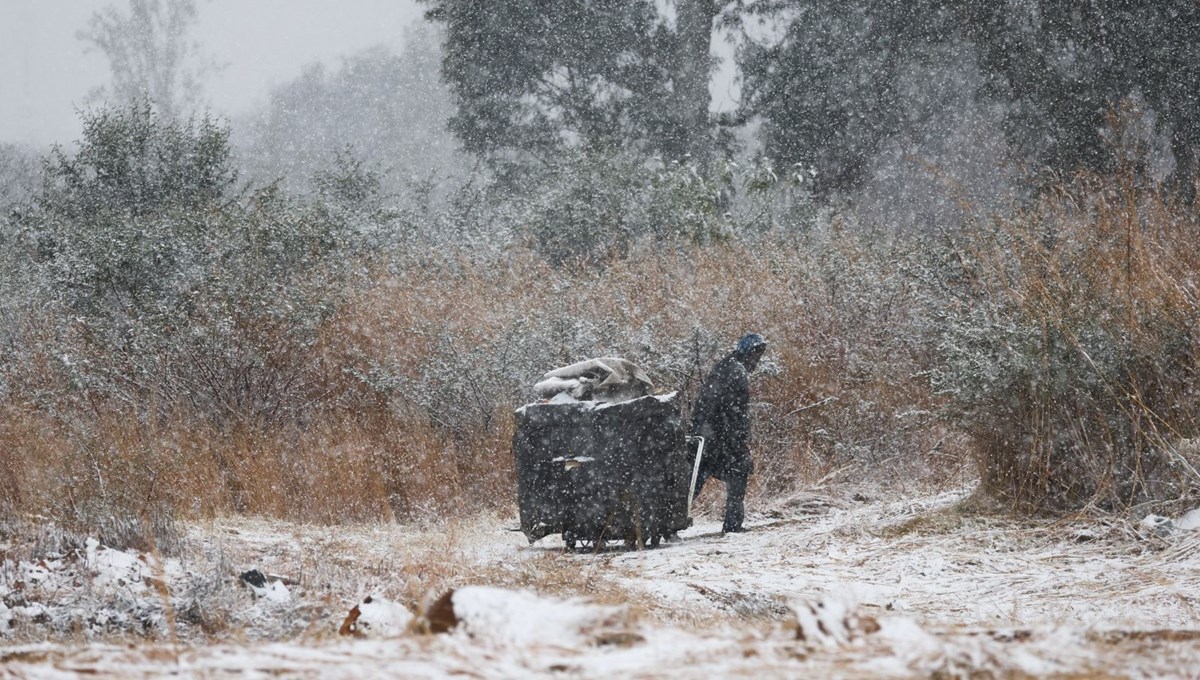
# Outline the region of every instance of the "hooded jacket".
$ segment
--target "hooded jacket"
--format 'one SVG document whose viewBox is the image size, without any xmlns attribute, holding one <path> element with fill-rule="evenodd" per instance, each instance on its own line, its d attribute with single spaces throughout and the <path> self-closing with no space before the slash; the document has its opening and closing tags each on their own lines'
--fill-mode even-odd
<svg viewBox="0 0 1200 680">
<path fill-rule="evenodd" d="M 753 468 L 748 444 L 750 431 L 749 422 L 749 373 L 739 357 L 739 353 L 734 351 L 717 363 L 704 382 L 692 412 L 692 433 L 705 438 L 704 453 L 701 462 L 701 471 L 723 480 L 728 476 L 749 475 Z"/>
</svg>

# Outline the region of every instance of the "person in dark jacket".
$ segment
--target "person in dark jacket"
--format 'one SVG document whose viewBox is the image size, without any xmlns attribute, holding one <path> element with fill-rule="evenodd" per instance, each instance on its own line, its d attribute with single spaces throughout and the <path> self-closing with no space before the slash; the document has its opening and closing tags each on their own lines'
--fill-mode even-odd
<svg viewBox="0 0 1200 680">
<path fill-rule="evenodd" d="M 723 526 L 723 532 L 743 532 L 745 492 L 753 466 L 748 443 L 750 431 L 749 396 L 749 375 L 756 367 L 766 349 L 766 342 L 758 333 L 749 333 L 740 339 L 735 349 L 715 365 L 704 382 L 692 412 L 691 434 L 703 437 L 705 444 L 695 491 L 698 496 L 708 477 L 714 477 L 724 482 L 726 487 L 726 502 Z"/>
</svg>

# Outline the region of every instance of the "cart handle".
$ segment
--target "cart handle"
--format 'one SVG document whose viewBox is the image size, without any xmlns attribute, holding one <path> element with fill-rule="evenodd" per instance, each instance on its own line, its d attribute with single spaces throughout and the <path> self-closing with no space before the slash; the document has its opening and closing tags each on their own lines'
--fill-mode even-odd
<svg viewBox="0 0 1200 680">
<path fill-rule="evenodd" d="M 704 438 L 700 436 L 687 436 L 685 440 L 698 442 L 687 498 L 687 518 L 691 517 L 692 504 L 696 485 L 705 442 Z"/>
</svg>

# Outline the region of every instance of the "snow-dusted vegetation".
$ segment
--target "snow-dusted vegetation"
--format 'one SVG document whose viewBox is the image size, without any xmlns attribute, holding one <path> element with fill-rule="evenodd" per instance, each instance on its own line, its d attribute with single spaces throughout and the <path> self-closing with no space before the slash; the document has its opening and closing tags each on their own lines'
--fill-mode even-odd
<svg viewBox="0 0 1200 680">
<path fill-rule="evenodd" d="M 426 21 L 409 30 L 405 49 L 371 48 L 273 87 L 256 109 L 221 116 L 204 106 L 203 81 L 217 74 L 190 37 L 198 12 L 227 11 L 188 0 L 130 0 L 98 13 L 80 37 L 110 62 L 112 81 L 80 114 L 80 138 L 46 149 L 0 141 L 0 661 L 34 677 L 46 669 L 124 674 L 252 668 L 281 673 L 519 676 L 563 672 L 586 676 L 646 673 L 993 676 L 1173 674 L 1200 662 L 1195 607 L 1197 543 L 1190 511 L 1200 505 L 1200 231 L 1194 160 L 1200 147 L 1200 11 L 1193 4 L 1056 3 L 582 1 L 523 3 L 423 0 Z M 696 526 L 656 551 L 565 554 L 554 536 L 528 546 L 518 533 L 513 415 L 548 370 L 592 357 L 625 357 L 688 411 L 711 365 L 746 331 L 762 333 L 770 347 L 752 378 L 751 533 L 718 535 L 720 488 L 699 497 Z M 710 54 L 728 41 L 740 91 L 732 105 L 712 101 Z"/>
</svg>

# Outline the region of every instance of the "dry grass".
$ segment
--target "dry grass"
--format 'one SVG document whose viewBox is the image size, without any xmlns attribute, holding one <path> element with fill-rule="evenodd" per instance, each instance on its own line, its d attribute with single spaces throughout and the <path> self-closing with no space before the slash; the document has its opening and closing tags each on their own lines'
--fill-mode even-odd
<svg viewBox="0 0 1200 680">
<path fill-rule="evenodd" d="M 888 240 L 837 226 L 810 234 L 704 246 L 645 245 L 610 263 L 555 267 L 520 247 L 486 259 L 458 252 L 379 265 L 319 329 L 314 343 L 299 348 L 273 327 L 257 339 L 269 359 L 256 370 L 247 414 L 208 411 L 184 389 L 139 403 L 71 386 L 50 356 L 5 368 L 9 389 L 0 409 L 0 502 L 8 511 L 84 518 L 108 512 L 140 517 L 154 512 L 201 518 L 233 512 L 323 523 L 449 517 L 511 507 L 514 494 L 511 454 L 512 410 L 531 397 L 528 387 L 544 370 L 588 356 L 622 354 L 646 366 L 662 391 L 679 390 L 687 407 L 707 369 L 741 333 L 763 332 L 772 347 L 754 383 L 757 470 L 752 493 L 771 498 L 823 479 L 868 478 L 907 488 L 969 477 L 977 461 L 988 489 L 1008 498 L 1087 497 L 1097 486 L 1072 488 L 1076 478 L 1106 474 L 1115 489 L 1129 466 L 1154 465 L 1165 445 L 1196 434 L 1196 271 L 1200 271 L 1196 217 L 1157 194 L 1119 184 L 1094 184 L 1055 197 L 977 237 L 967 235 L 954 295 L 942 295 L 912 273 L 928 257 L 927 240 Z M 982 399 L 953 425 L 937 416 L 945 400 L 930 384 L 929 372 L 940 364 L 939 325 L 947 310 L 1000 300 L 1004 310 L 1045 331 L 1045 367 L 1068 355 L 1063 375 L 1030 375 Z M 1119 339 L 1127 353 L 1115 372 L 1096 369 L 1110 359 L 1085 352 L 1095 327 Z M 52 332 L 43 321 L 30 318 L 26 339 Z M 1144 486 L 1119 491 L 1128 498 L 1147 496 Z"/>
<path fill-rule="evenodd" d="M 979 393 L 968 393 L 969 414 L 960 421 L 974 437 L 985 490 L 1024 507 L 1059 509 L 1095 504 L 1112 509 L 1153 501 L 1185 500 L 1200 487 L 1200 481 L 1182 444 L 1200 432 L 1200 405 L 1195 398 L 1200 382 L 1200 297 L 1196 272 L 1200 271 L 1200 224 L 1194 208 L 1174 203 L 1169 196 L 1125 176 L 1112 179 L 1082 178 L 1073 186 L 1000 224 L 995 232 L 981 235 L 971 252 L 977 266 L 971 273 L 972 299 L 988 305 L 1008 327 L 1009 337 L 988 339 L 998 381 Z"/>
<path fill-rule="evenodd" d="M 282 343 L 276 361 L 306 361 L 302 396 L 284 396 L 307 404 L 298 417 L 238 420 L 200 411 L 182 394 L 176 403 L 133 406 L 87 394 L 51 404 L 31 398 L 34 381 L 54 382 L 54 363 L 27 373 L 0 414 L 0 481 L 11 508 L 21 512 L 82 514 L 76 509 L 88 504 L 137 515 L 152 507 L 191 517 L 237 512 L 324 523 L 458 514 L 510 505 L 515 494 L 511 459 L 512 409 L 528 398 L 528 385 L 552 366 L 595 355 L 622 354 L 646 365 L 662 391 L 681 390 L 688 404 L 708 368 L 741 333 L 754 329 L 770 339 L 769 367 L 755 381 L 759 494 L 773 495 L 836 472 L 856 474 L 883 463 L 894 480 L 920 476 L 941 434 L 927 425 L 934 400 L 920 373 L 922 332 L 905 325 L 917 302 L 896 261 L 857 238 L 841 234 L 825 241 L 644 248 L 605 266 L 554 268 L 521 249 L 482 264 L 456 255 L 380 269 L 323 326 L 308 358 Z"/>
</svg>

